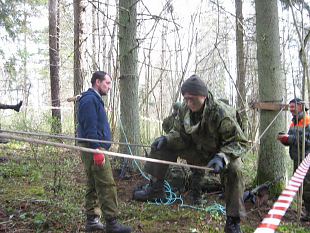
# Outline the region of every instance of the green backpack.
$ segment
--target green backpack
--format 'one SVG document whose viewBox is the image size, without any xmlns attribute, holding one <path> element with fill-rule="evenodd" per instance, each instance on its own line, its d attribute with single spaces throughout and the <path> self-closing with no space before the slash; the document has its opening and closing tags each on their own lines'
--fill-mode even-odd
<svg viewBox="0 0 310 233">
<path fill-rule="evenodd" d="M 165 178 L 171 186 L 172 190 L 175 192 L 183 193 L 184 192 L 188 190 L 190 181 L 190 176 L 191 172 L 190 169 L 184 167 L 178 166 L 170 166 L 168 170 Z"/>
</svg>

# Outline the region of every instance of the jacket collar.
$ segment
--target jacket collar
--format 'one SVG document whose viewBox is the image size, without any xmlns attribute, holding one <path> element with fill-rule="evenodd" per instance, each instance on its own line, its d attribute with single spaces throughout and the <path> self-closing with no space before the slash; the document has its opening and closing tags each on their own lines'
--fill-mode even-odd
<svg viewBox="0 0 310 233">
<path fill-rule="evenodd" d="M 206 100 L 204 104 L 203 111 L 201 111 L 201 120 L 194 124 L 191 119 L 191 115 L 193 114 L 188 107 L 184 117 L 184 128 L 186 133 L 191 134 L 194 132 L 199 130 L 201 124 L 203 124 L 205 120 L 204 116 L 206 115 L 208 111 L 212 108 L 214 104 L 214 100 L 213 95 L 209 92 Z"/>
<path fill-rule="evenodd" d="M 104 105 L 103 99 L 102 98 L 98 92 L 92 88 L 90 88 L 85 92 L 84 92 L 81 98 L 84 96 L 89 95 L 93 95 Z"/>
<path fill-rule="evenodd" d="M 89 88 L 89 89 L 94 91 L 100 98 L 101 100 L 101 96 L 98 91 L 93 88 Z"/>
</svg>

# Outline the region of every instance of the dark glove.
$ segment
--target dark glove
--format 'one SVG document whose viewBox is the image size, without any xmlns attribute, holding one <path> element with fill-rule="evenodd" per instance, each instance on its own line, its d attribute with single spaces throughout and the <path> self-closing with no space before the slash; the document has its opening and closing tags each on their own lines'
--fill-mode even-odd
<svg viewBox="0 0 310 233">
<path fill-rule="evenodd" d="M 151 148 L 151 149 L 155 151 L 163 149 L 167 144 L 167 138 L 165 136 L 161 136 L 161 137 L 156 138 L 154 142 L 152 143 Z"/>
<path fill-rule="evenodd" d="M 213 168 L 214 170 L 209 172 L 211 172 L 217 174 L 219 174 L 221 172 L 225 165 L 224 163 L 224 159 L 221 157 L 217 155 L 215 155 L 213 159 L 209 161 L 209 163 L 207 165 L 208 168 Z"/>
</svg>

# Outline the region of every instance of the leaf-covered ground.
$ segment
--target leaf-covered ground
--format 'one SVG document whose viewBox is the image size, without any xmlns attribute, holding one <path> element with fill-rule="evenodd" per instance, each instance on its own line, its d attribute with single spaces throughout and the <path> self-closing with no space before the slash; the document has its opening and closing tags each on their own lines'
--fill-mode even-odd
<svg viewBox="0 0 310 233">
<path fill-rule="evenodd" d="M 84 232 L 83 198 L 85 181 L 84 172 L 78 154 L 72 151 L 58 150 L 48 147 L 29 146 L 28 144 L 18 144 L 10 143 L 0 145 L 1 154 L 0 159 L 0 232 Z M 181 206 L 179 201 L 169 206 L 136 202 L 131 200 L 132 192 L 135 187 L 146 182 L 139 174 L 132 174 L 125 179 L 119 180 L 115 171 L 115 178 L 118 188 L 120 211 L 120 221 L 133 227 L 134 233 L 177 232 L 223 232 L 226 217 L 219 213 Z M 253 232 L 272 205 L 272 199 L 260 206 L 256 206 L 251 203 L 247 203 L 247 216 L 242 222 L 243 232 Z M 277 231 L 282 232 L 310 232 L 310 227 L 309 223 L 298 224 L 296 220 L 296 205 L 294 202 L 292 208 L 289 209 Z M 208 194 L 204 208 L 207 208 L 216 204 L 224 204 L 217 194 Z M 113 166 L 117 172 L 117 162 L 113 161 Z"/>
</svg>

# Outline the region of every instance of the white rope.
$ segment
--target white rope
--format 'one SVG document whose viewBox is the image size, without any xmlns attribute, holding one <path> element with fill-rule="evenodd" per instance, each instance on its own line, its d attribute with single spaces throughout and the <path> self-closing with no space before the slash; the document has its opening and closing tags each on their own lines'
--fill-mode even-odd
<svg viewBox="0 0 310 233">
<path fill-rule="evenodd" d="M 32 144 L 36 144 L 47 145 L 63 148 L 74 150 L 87 152 L 92 153 L 103 153 L 103 154 L 112 156 L 138 160 L 151 162 L 156 163 L 185 167 L 199 169 L 209 171 L 213 171 L 213 169 L 205 167 L 187 164 L 179 163 L 168 161 L 150 158 L 120 153 L 96 149 L 93 149 L 82 147 L 53 142 L 35 139 L 26 138 L 17 136 L 13 136 L 8 134 L 2 133 L 0 133 L 0 138 L 12 139 L 14 140 L 27 142 Z"/>
<path fill-rule="evenodd" d="M 261 139 L 264 135 L 267 132 L 274 122 L 278 117 L 280 114 L 284 109 L 284 108 L 283 106 L 274 118 L 269 124 L 258 138 L 258 139 L 253 142 L 253 146 L 247 151 L 249 151 L 253 150 L 256 145 L 259 145 Z"/>
<path fill-rule="evenodd" d="M 53 109 L 68 110 L 73 110 L 73 107 L 63 107 L 65 106 L 60 107 L 45 105 L 41 106 L 41 105 L 36 106 L 26 105 L 21 107 L 23 108 L 21 109 L 32 109 L 47 110 Z"/>
<path fill-rule="evenodd" d="M 8 133 L 19 134 L 29 135 L 36 136 L 40 136 L 53 138 L 64 139 L 81 141 L 90 142 L 108 143 L 115 144 L 124 145 L 135 146 L 146 147 L 150 147 L 149 145 L 139 144 L 134 144 L 122 142 L 118 142 L 105 140 L 92 139 L 75 137 L 67 135 L 61 135 L 51 134 L 44 132 L 34 132 L 20 131 L 6 130 L 0 129 L 0 132 L 4 132 Z"/>
</svg>

